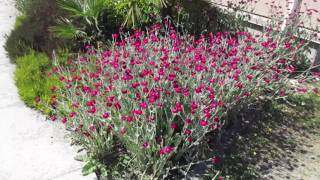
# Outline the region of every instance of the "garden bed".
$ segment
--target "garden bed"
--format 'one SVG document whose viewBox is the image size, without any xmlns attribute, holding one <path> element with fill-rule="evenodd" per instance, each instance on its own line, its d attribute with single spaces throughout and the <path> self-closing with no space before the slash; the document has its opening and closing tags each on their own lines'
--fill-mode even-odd
<svg viewBox="0 0 320 180">
<path fill-rule="evenodd" d="M 19 0 L 17 4 L 22 14 L 17 20 L 15 29 L 9 37 L 6 46 L 12 61 L 17 63 L 16 80 L 20 96 L 27 104 L 45 113 L 51 121 L 63 123 L 70 133 L 73 143 L 79 146 L 85 152 L 83 174 L 96 173 L 99 178 L 130 179 L 179 179 L 197 177 L 214 179 L 263 178 L 274 161 L 282 161 L 288 151 L 295 151 L 298 145 L 293 139 L 302 135 L 298 130 L 304 127 L 317 129 L 319 125 L 317 118 L 307 119 L 305 126 L 300 122 L 301 116 L 298 112 L 318 113 L 312 105 L 318 106 L 317 96 L 320 88 L 316 84 L 320 76 L 318 68 L 313 66 L 306 54 L 309 50 L 309 42 L 302 40 L 310 38 L 310 33 L 302 32 L 295 22 L 283 29 L 280 24 L 271 24 L 258 34 L 248 32 L 244 22 L 248 17 L 239 15 L 237 11 L 243 7 L 239 5 L 230 4 L 231 11 L 226 11 L 212 6 L 209 1 L 190 2 L 183 0 L 162 1 L 142 0 L 131 1 L 91 0 L 85 1 L 67 0 L 49 1 L 53 6 L 48 6 L 41 0 Z M 309 106 L 299 104 L 304 94 L 316 94 L 314 99 L 306 97 Z M 31 33 L 24 33 L 26 28 Z M 40 18 L 48 14 L 48 18 Z M 38 22 L 37 28 L 32 28 Z M 252 168 L 255 164 L 259 168 Z"/>
</svg>

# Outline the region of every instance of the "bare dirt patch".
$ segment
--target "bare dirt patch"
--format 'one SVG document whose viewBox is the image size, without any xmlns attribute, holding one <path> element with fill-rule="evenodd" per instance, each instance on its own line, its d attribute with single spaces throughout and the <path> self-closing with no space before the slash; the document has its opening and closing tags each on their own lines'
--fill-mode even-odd
<svg viewBox="0 0 320 180">
<path fill-rule="evenodd" d="M 290 103 L 284 102 L 271 103 L 255 105 L 251 108 L 242 111 L 237 114 L 238 122 L 234 122 L 228 129 L 222 138 L 221 152 L 225 155 L 222 171 L 228 179 L 264 179 L 268 180 L 272 179 L 279 180 L 287 179 L 300 180 L 320 180 L 320 136 L 319 95 L 305 98 L 294 98 Z"/>
</svg>

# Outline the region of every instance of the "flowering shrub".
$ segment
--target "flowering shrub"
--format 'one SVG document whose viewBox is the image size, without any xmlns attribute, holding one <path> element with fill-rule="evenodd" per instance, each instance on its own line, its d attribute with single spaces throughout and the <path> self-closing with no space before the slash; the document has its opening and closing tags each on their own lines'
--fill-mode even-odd
<svg viewBox="0 0 320 180">
<path fill-rule="evenodd" d="M 103 176 L 111 175 L 118 178 L 156 179 L 178 175 L 188 177 L 193 165 L 202 162 L 211 162 L 214 168 L 221 160 L 218 154 L 214 154 L 208 159 L 197 149 L 206 143 L 205 139 L 210 132 L 217 135 L 226 122 L 225 117 L 234 106 L 241 103 L 245 104 L 261 96 L 272 98 L 284 96 L 289 93 L 296 93 L 310 91 L 302 83 L 310 80 L 310 71 L 297 72 L 291 60 L 301 46 L 291 46 L 290 40 L 284 42 L 280 39 L 270 38 L 271 30 L 262 35 L 253 35 L 247 32 L 237 32 L 235 36 L 230 36 L 228 32 L 204 35 L 197 39 L 187 35 L 180 35 L 167 23 L 163 28 L 157 23 L 146 32 L 136 31 L 131 35 L 113 35 L 113 44 L 108 50 L 95 49 L 88 45 L 86 54 L 82 54 L 75 58 L 70 58 L 67 65 L 55 67 L 52 71 L 58 74 L 60 81 L 64 83 L 64 87 L 59 89 L 52 88 L 61 98 L 52 97 L 51 105 L 56 114 L 51 117 L 52 120 L 58 120 L 65 124 L 73 133 L 75 141 L 87 151 L 88 157 L 84 170 L 85 174 L 95 172 Z M 289 82 L 289 78 L 294 73 L 299 83 L 293 84 Z"/>
</svg>

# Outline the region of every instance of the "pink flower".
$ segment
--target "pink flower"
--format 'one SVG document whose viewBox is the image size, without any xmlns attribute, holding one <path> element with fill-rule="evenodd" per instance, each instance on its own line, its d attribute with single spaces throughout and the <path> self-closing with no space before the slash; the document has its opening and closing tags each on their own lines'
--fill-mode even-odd
<svg viewBox="0 0 320 180">
<path fill-rule="evenodd" d="M 217 117 L 215 117 L 214 120 L 214 122 L 219 123 L 220 121 L 221 120 Z"/>
<path fill-rule="evenodd" d="M 176 33 L 171 33 L 170 36 L 171 39 L 176 39 L 177 37 Z"/>
<path fill-rule="evenodd" d="M 51 85 L 50 90 L 54 92 L 55 90 L 56 92 L 57 87 L 56 86 L 52 86 Z"/>
<path fill-rule="evenodd" d="M 193 102 L 191 105 L 191 109 L 194 110 L 198 108 L 198 105 L 197 104 Z"/>
<path fill-rule="evenodd" d="M 144 150 L 145 149 L 149 148 L 149 143 L 148 142 L 144 142 L 143 145 Z"/>
<path fill-rule="evenodd" d="M 189 129 L 186 129 L 184 133 L 185 135 L 189 135 L 193 132 Z"/>
<path fill-rule="evenodd" d="M 132 83 L 131 87 L 135 89 L 136 88 L 140 86 L 140 83 L 136 82 L 134 83 Z"/>
<path fill-rule="evenodd" d="M 175 148 L 171 146 L 166 146 L 160 149 L 160 155 L 163 155 L 171 153 Z"/>
<path fill-rule="evenodd" d="M 317 93 L 315 94 L 319 93 L 319 88 L 314 88 L 312 89 L 313 93 Z"/>
<path fill-rule="evenodd" d="M 120 133 L 121 135 L 125 135 L 127 131 L 127 129 L 123 127 L 120 128 Z"/>
<path fill-rule="evenodd" d="M 82 92 L 89 93 L 91 92 L 91 88 L 88 86 L 83 86 L 82 90 L 84 91 Z"/>
<path fill-rule="evenodd" d="M 60 77 L 59 78 L 60 81 L 64 81 L 65 79 L 66 78 L 62 76 Z"/>
<path fill-rule="evenodd" d="M 76 112 L 70 112 L 69 115 L 70 118 L 73 118 L 76 114 Z"/>
<path fill-rule="evenodd" d="M 95 131 L 96 129 L 95 125 L 94 124 L 90 124 L 89 127 L 90 132 L 91 131 Z"/>
<path fill-rule="evenodd" d="M 184 89 L 183 92 L 182 92 L 185 97 L 187 97 L 189 94 L 189 90 L 188 89 Z"/>
<path fill-rule="evenodd" d="M 219 164 L 221 162 L 221 158 L 218 156 L 214 156 L 212 159 L 212 163 L 215 164 Z"/>
<path fill-rule="evenodd" d="M 106 113 L 103 113 L 102 117 L 106 119 L 110 117 L 110 113 L 108 112 L 104 112 Z"/>
<path fill-rule="evenodd" d="M 50 117 L 51 121 L 56 121 L 57 117 L 56 116 L 52 116 Z"/>
<path fill-rule="evenodd" d="M 145 109 L 146 109 L 148 105 L 147 104 L 146 102 L 141 102 L 140 104 L 140 108 Z"/>
<path fill-rule="evenodd" d="M 139 109 L 135 109 L 137 110 L 133 110 L 132 113 L 133 114 L 138 115 L 142 115 L 143 112 Z"/>
<path fill-rule="evenodd" d="M 98 90 L 96 89 L 92 90 L 91 89 L 90 95 L 93 96 L 97 96 L 98 92 Z"/>
<path fill-rule="evenodd" d="M 199 125 L 200 123 L 200 126 L 204 127 L 208 125 L 208 121 L 204 120 L 200 120 Z"/>
<path fill-rule="evenodd" d="M 195 71 L 198 72 L 200 72 L 204 70 L 204 67 L 201 65 L 196 65 L 195 67 Z"/>
<path fill-rule="evenodd" d="M 118 102 L 117 101 L 114 105 L 114 106 L 116 110 L 120 110 L 121 108 L 121 104 Z"/>
<path fill-rule="evenodd" d="M 182 111 L 182 104 L 178 102 L 176 103 L 174 108 L 172 108 L 172 113 L 178 113 Z"/>
<path fill-rule="evenodd" d="M 89 101 L 85 104 L 88 106 L 93 106 L 97 103 L 96 102 L 94 99 Z"/>
<path fill-rule="evenodd" d="M 177 129 L 177 127 L 178 127 L 176 123 L 172 122 L 174 123 L 171 123 L 170 127 L 172 128 L 170 129 Z"/>
<path fill-rule="evenodd" d="M 191 137 L 188 137 L 187 140 L 190 144 L 193 140 Z"/>
<path fill-rule="evenodd" d="M 170 81 L 174 81 L 174 80 L 176 76 L 176 74 L 169 74 L 168 79 Z"/>
<path fill-rule="evenodd" d="M 67 118 L 65 117 L 64 116 L 61 120 L 62 123 L 65 124 L 67 123 Z"/>
<path fill-rule="evenodd" d="M 191 125 L 192 124 L 192 120 L 189 118 L 188 117 L 185 121 L 185 122 L 187 125 Z"/>
<path fill-rule="evenodd" d="M 250 74 L 246 76 L 248 80 L 252 80 L 253 79 L 253 75 L 251 74 Z"/>
<path fill-rule="evenodd" d="M 88 110 L 87 111 L 87 112 L 92 114 L 96 113 L 96 107 L 94 106 L 92 107 Z"/>
<path fill-rule="evenodd" d="M 117 39 L 119 35 L 117 34 L 112 34 L 112 38 L 115 39 Z"/>
</svg>

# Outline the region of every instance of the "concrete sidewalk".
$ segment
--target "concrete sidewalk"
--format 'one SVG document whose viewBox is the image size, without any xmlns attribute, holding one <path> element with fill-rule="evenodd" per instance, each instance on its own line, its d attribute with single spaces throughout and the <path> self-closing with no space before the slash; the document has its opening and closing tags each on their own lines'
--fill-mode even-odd
<svg viewBox="0 0 320 180">
<path fill-rule="evenodd" d="M 83 177 L 81 174 L 82 163 L 74 160 L 75 152 L 65 137 L 66 132 L 61 124 L 48 121 L 41 115 L 25 106 L 19 98 L 13 79 L 14 65 L 10 64 L 3 46 L 5 42 L 4 35 L 9 33 L 14 23 L 15 19 L 16 11 L 13 4 L 14 0 L 0 0 L 0 180 L 81 180 L 94 179 L 93 175 L 89 177 Z"/>
</svg>

